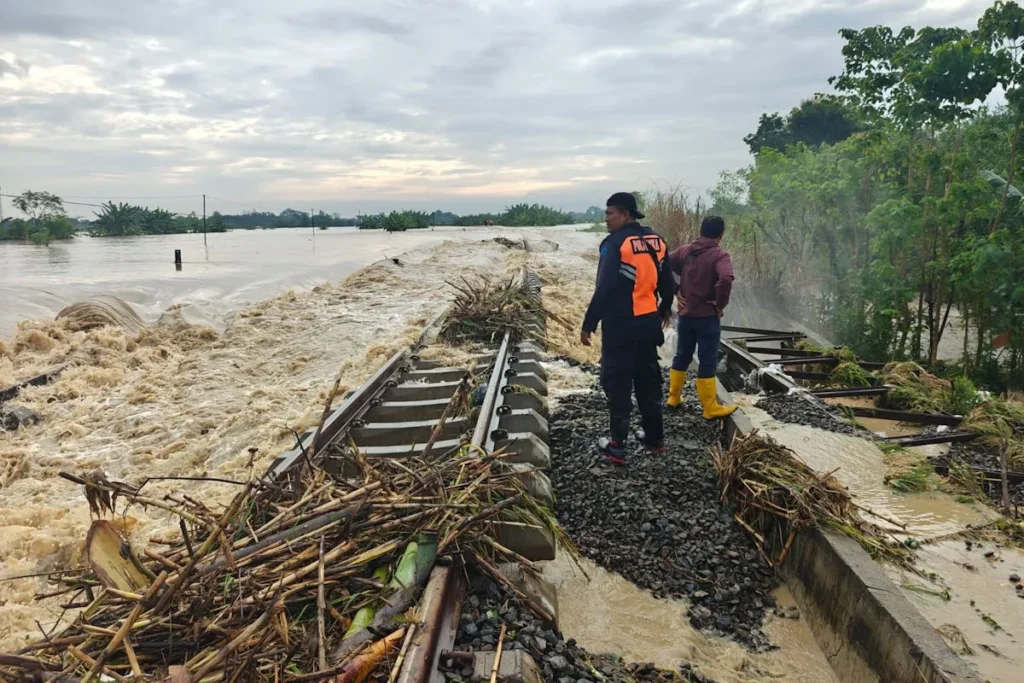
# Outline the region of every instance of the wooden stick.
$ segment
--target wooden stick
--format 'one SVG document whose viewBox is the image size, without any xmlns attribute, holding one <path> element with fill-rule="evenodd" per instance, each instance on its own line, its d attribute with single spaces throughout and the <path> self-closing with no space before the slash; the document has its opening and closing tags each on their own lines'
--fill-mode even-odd
<svg viewBox="0 0 1024 683">
<path fill-rule="evenodd" d="M 68 647 L 68 652 L 82 663 L 90 667 L 95 666 L 96 662 L 84 652 L 72 645 Z M 107 670 L 103 673 L 113 678 L 120 683 L 126 683 L 128 679 L 112 671 Z"/>
<path fill-rule="evenodd" d="M 235 638 L 226 645 L 211 659 L 192 675 L 194 680 L 200 680 L 222 663 L 240 646 L 246 642 L 274 616 L 281 613 L 283 602 L 279 601 L 264 611 L 258 619 L 250 624 Z"/>
<path fill-rule="evenodd" d="M 123 644 L 131 666 L 134 675 L 141 679 L 145 676 L 140 666 L 135 652 L 130 639 L 126 637 Z"/>
<path fill-rule="evenodd" d="M 414 622 L 409 627 L 405 639 L 390 673 L 388 683 L 394 683 L 400 671 L 410 645 L 418 626 L 418 622 Z"/>
<path fill-rule="evenodd" d="M 490 683 L 496 683 L 503 649 L 503 643 L 506 633 L 506 624 L 503 622 L 501 629 L 497 645 L 495 657 L 490 678 Z"/>
<path fill-rule="evenodd" d="M 322 430 L 328 416 L 329 416 L 333 401 L 339 389 L 341 380 L 340 374 L 336 379 L 332 388 L 327 397 L 322 415 L 311 442 L 311 454 L 314 458 L 319 450 L 319 445 Z"/>
<path fill-rule="evenodd" d="M 326 647 L 325 618 L 326 603 L 325 592 L 325 564 L 324 557 L 325 537 L 321 535 L 320 542 L 319 553 L 317 607 L 318 611 L 317 627 L 318 631 L 318 663 L 320 672 L 327 670 Z"/>
<path fill-rule="evenodd" d="M 538 616 L 545 621 L 554 622 L 554 617 L 544 608 L 524 593 L 513 583 L 498 570 L 495 566 L 474 550 L 469 550 L 474 560 L 490 574 L 500 583 L 508 588 L 513 592 Z"/>
<path fill-rule="evenodd" d="M 105 663 L 109 658 L 121 645 L 127 636 L 135 622 L 141 614 L 143 610 L 143 604 L 140 600 L 135 606 L 120 628 L 107 646 L 102 652 L 82 680 L 82 683 L 88 683 L 98 674 L 105 671 Z"/>
<path fill-rule="evenodd" d="M 795 538 L 796 533 L 795 531 L 791 531 L 777 562 L 780 567 L 784 562 L 790 551 Z"/>
<path fill-rule="evenodd" d="M 1009 517 L 1010 515 L 1010 500 L 1008 480 L 1008 470 L 1007 457 L 1008 445 L 1006 437 L 1002 437 L 1000 443 L 1000 458 L 1001 480 L 1002 508 L 1003 515 Z"/>
<path fill-rule="evenodd" d="M 251 481 L 241 493 L 237 495 L 219 520 L 207 539 L 197 553 L 178 574 L 173 585 L 167 590 L 154 609 L 155 613 L 160 613 L 169 606 L 175 595 L 186 582 L 196 565 L 197 561 L 208 553 L 216 542 L 220 532 L 224 527 L 235 515 L 243 500 L 247 498 L 252 485 Z"/>
</svg>

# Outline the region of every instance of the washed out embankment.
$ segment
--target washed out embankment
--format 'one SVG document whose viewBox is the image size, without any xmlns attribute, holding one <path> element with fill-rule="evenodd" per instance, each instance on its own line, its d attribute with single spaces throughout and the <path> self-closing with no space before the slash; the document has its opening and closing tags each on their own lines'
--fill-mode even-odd
<svg viewBox="0 0 1024 683">
<path fill-rule="evenodd" d="M 205 476 L 244 480 L 294 443 L 293 433 L 317 423 L 333 378 L 340 375 L 343 390 L 356 386 L 394 352 L 416 338 L 427 321 L 445 308 L 452 292 L 442 284 L 457 273 L 488 274 L 515 268 L 508 250 L 494 243 L 459 241 L 405 254 L 401 266 L 387 260 L 359 271 L 340 284 L 324 284 L 304 293 L 290 292 L 237 313 L 222 333 L 189 325 L 171 311 L 161 324 L 134 332 L 127 325 L 75 329 L 72 317 L 50 322 L 25 322 L 0 352 L 8 373 L 18 380 L 70 361 L 74 365 L 50 385 L 23 389 L 16 401 L 41 415 L 40 424 L 0 435 L 0 461 L 10 473 L 0 494 L 0 578 L 82 565 L 82 547 L 90 522 L 88 506 L 77 487 L 57 477 L 59 470 L 86 473 L 101 468 L 109 477 L 139 483 L 150 477 Z M 39 635 L 36 620 L 48 627 L 60 616 L 59 598 L 35 602 L 34 594 L 45 592 L 45 580 L 34 578 L 0 582 L 0 651 L 10 651 Z M 172 521 L 158 511 L 137 508 L 117 521 L 135 543 L 145 545 L 150 536 L 166 533 Z M 212 506 L 226 503 L 236 491 L 232 485 L 202 482 L 189 486 L 191 496 Z M 144 490 L 155 499 L 179 489 L 181 482 L 151 481 Z"/>
</svg>

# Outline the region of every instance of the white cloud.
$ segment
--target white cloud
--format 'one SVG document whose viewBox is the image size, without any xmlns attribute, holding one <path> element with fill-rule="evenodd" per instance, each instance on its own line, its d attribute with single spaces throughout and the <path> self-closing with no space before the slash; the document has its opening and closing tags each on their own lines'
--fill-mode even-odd
<svg viewBox="0 0 1024 683">
<path fill-rule="evenodd" d="M 170 4 L 129 0 L 5 0 L 0 32 L 0 181 L 6 190 L 45 189 L 71 196 L 146 195 L 204 193 L 250 204 L 320 202 L 324 209 L 348 212 L 386 208 L 396 202 L 475 212 L 527 197 L 577 209 L 600 202 L 608 193 L 662 179 L 706 190 L 721 171 L 749 162 L 742 140 L 764 110 L 785 110 L 826 87 L 826 78 L 841 70 L 839 28 L 877 23 L 972 22 L 988 3 L 983 0 L 689 0 L 463 0 L 355 2 L 351 0 L 187 0 Z"/>
</svg>

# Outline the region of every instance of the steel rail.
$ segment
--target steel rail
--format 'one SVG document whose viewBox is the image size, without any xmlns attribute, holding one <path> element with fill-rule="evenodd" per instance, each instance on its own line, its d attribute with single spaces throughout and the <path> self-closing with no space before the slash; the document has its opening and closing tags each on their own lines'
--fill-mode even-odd
<svg viewBox="0 0 1024 683">
<path fill-rule="evenodd" d="M 395 385 L 403 372 L 409 370 L 409 363 L 418 358 L 416 354 L 424 345 L 427 338 L 441 323 L 449 312 L 448 307 L 427 325 L 415 343 L 409 348 L 394 353 L 381 367 L 346 398 L 342 405 L 332 411 L 325 420 L 318 436 L 316 428 L 309 429 L 300 437 L 297 445 L 274 460 L 262 478 L 267 481 L 278 482 L 295 473 L 294 467 L 306 465 L 308 455 L 309 462 L 318 463 L 326 449 L 351 429 L 354 424 L 374 406 L 381 395 L 389 388 Z M 311 453 L 314 438 L 318 441 L 319 451 Z"/>
<path fill-rule="evenodd" d="M 443 683 L 443 677 L 438 668 L 442 652 L 452 649 L 462 609 L 461 605 L 463 590 L 461 573 L 446 567 L 436 567 L 432 572 L 423 595 L 437 598 L 429 601 L 425 597 L 423 607 L 423 629 L 414 637 L 396 683 Z M 473 447 L 480 447 L 490 454 L 495 443 L 493 426 L 499 423 L 501 402 L 499 398 L 515 373 L 511 367 L 512 341 L 511 332 L 506 331 L 491 367 L 485 394 L 470 442 Z M 520 280 L 526 284 L 529 274 L 524 270 L 520 274 Z"/>
</svg>

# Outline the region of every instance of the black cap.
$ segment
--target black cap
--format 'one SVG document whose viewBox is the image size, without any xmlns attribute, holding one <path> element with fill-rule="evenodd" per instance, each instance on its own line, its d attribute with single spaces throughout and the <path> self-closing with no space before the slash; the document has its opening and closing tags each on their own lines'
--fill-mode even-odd
<svg viewBox="0 0 1024 683">
<path fill-rule="evenodd" d="M 606 202 L 606 206 L 618 206 L 627 209 L 635 219 L 643 219 L 645 215 L 639 211 L 636 199 L 633 194 L 626 192 L 619 192 L 612 195 Z"/>
</svg>

